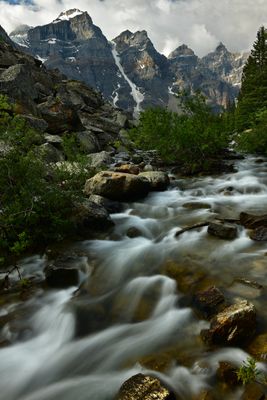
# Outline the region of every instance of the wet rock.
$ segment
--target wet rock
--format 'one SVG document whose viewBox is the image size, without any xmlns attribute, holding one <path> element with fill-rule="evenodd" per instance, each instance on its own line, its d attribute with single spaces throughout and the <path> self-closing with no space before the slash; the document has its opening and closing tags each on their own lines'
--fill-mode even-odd
<svg viewBox="0 0 267 400">
<path fill-rule="evenodd" d="M 197 202 L 188 202 L 183 204 L 183 207 L 191 210 L 204 209 L 211 209 L 211 205 L 207 203 Z"/>
<path fill-rule="evenodd" d="M 202 339 L 209 344 L 220 345 L 242 344 L 252 338 L 255 332 L 256 326 L 256 313 L 254 305 L 244 300 L 242 300 L 233 305 L 228 307 L 218 314 L 211 320 L 210 329 L 201 331 Z"/>
<path fill-rule="evenodd" d="M 110 200 L 104 197 L 97 195 L 91 195 L 89 198 L 89 200 L 105 208 L 108 212 L 109 213 L 118 213 L 122 212 L 123 208 L 123 205 L 119 202 Z"/>
<path fill-rule="evenodd" d="M 130 238 L 134 238 L 138 237 L 143 236 L 141 231 L 137 228 L 135 227 L 131 227 L 127 230 L 126 235 Z"/>
<path fill-rule="evenodd" d="M 196 293 L 194 296 L 193 302 L 194 306 L 199 313 L 206 318 L 210 318 L 226 307 L 224 295 L 222 293 L 219 289 L 213 286 L 204 291 Z"/>
<path fill-rule="evenodd" d="M 220 363 L 219 361 L 219 367 L 216 374 L 218 379 L 222 382 L 230 386 L 235 386 L 239 384 L 241 384 L 240 383 L 237 376 L 237 368 L 228 362 L 221 361 Z"/>
<path fill-rule="evenodd" d="M 79 273 L 78 269 L 74 268 L 66 267 L 67 268 L 61 267 L 57 267 L 53 265 L 50 265 L 45 269 L 46 283 L 49 287 L 58 288 L 64 288 L 72 286 L 77 286 L 79 283 Z"/>
<path fill-rule="evenodd" d="M 256 229 L 260 227 L 266 227 L 267 229 L 267 215 L 263 215 L 259 216 L 254 215 L 243 212 L 240 215 L 240 224 L 246 228 L 249 229 Z"/>
<path fill-rule="evenodd" d="M 114 171 L 117 172 L 127 173 L 137 175 L 139 174 L 140 170 L 138 166 L 131 164 L 124 164 L 120 166 L 115 168 Z"/>
<path fill-rule="evenodd" d="M 161 191 L 166 190 L 170 183 L 170 182 L 169 178 L 167 174 L 161 171 L 148 171 L 146 172 L 142 172 L 138 175 L 145 178 L 149 181 L 150 185 L 150 189 L 153 191 Z"/>
<path fill-rule="evenodd" d="M 247 385 L 246 386 L 243 395 L 241 396 L 241 400 L 264 400 L 267 398 L 266 395 L 265 390 L 263 386 L 257 383 L 252 383 Z"/>
<path fill-rule="evenodd" d="M 267 226 L 260 226 L 252 231 L 249 235 L 252 240 L 257 241 L 267 241 Z"/>
<path fill-rule="evenodd" d="M 267 359 L 267 333 L 264 333 L 257 336 L 256 337 L 250 344 L 248 348 L 248 352 L 256 359 L 260 361 L 266 361 Z"/>
<path fill-rule="evenodd" d="M 142 374 L 137 374 L 129 379 L 122 385 L 116 398 L 116 400 L 175 400 L 175 396 L 156 378 L 150 376 L 146 376 Z"/>
<path fill-rule="evenodd" d="M 74 225 L 76 231 L 79 235 L 83 235 L 96 230 L 99 231 L 105 231 L 113 226 L 114 224 L 109 215 L 106 209 L 102 206 L 89 200 L 85 200 L 81 203 L 77 203 L 73 212 L 71 219 Z"/>
<path fill-rule="evenodd" d="M 108 198 L 108 199 L 122 201 L 133 200 L 144 197 L 148 194 L 150 187 L 148 180 L 143 177 L 138 176 L 130 174 L 114 172 L 110 171 L 102 171 L 97 174 L 92 178 L 86 181 L 84 191 L 87 195 L 96 194 Z"/>
<path fill-rule="evenodd" d="M 215 221 L 209 224 L 208 229 L 208 233 L 213 236 L 223 239 L 228 240 L 232 240 L 238 237 L 238 230 L 236 225 L 228 223 L 224 223 Z"/>
<path fill-rule="evenodd" d="M 106 167 L 112 163 L 112 159 L 111 154 L 105 151 L 101 151 L 103 152 L 93 153 L 88 156 L 88 159 L 91 167 L 96 168 L 100 168 L 104 166 Z"/>
<path fill-rule="evenodd" d="M 217 399 L 210 390 L 206 390 L 204 391 L 203 391 L 198 395 L 195 397 L 194 396 L 194 400 L 215 400 Z"/>
</svg>

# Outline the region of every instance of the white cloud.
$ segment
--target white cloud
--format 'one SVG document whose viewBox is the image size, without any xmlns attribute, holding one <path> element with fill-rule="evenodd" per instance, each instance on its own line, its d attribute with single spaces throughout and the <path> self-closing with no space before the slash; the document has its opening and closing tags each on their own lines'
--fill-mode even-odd
<svg viewBox="0 0 267 400">
<path fill-rule="evenodd" d="M 254 41 L 257 29 L 262 25 L 267 24 L 267 4 L 266 0 L 138 0 L 34 0 L 34 7 L 23 3 L 19 5 L 11 5 L 4 1 L 0 0 L 1 13 L 0 18 L 0 24 L 9 32 L 18 25 L 24 23 L 34 26 L 50 22 L 57 17 L 60 12 L 72 8 L 79 8 L 88 12 L 96 25 L 100 26 L 107 38 L 111 39 L 118 35 L 122 30 L 129 29 L 133 31 L 146 29 L 156 48 L 166 54 L 179 45 L 185 43 L 195 50 L 197 54 L 201 56 L 212 50 L 221 40 L 232 51 L 249 49 Z"/>
</svg>

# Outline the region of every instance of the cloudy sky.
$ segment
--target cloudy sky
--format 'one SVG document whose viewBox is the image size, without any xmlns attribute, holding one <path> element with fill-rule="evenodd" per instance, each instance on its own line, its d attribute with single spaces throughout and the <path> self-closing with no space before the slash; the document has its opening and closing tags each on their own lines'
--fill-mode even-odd
<svg viewBox="0 0 267 400">
<path fill-rule="evenodd" d="M 231 51 L 245 51 L 250 49 L 255 37 L 257 29 L 262 25 L 267 25 L 267 0 L 8 0 L 0 0 L 0 24 L 9 32 L 18 25 L 24 23 L 34 26 L 50 22 L 57 17 L 60 12 L 72 8 L 78 8 L 89 13 L 93 19 L 94 23 L 100 27 L 108 39 L 112 39 L 122 31 L 126 29 L 133 31 L 145 29 L 149 35 L 157 49 L 167 55 L 179 45 L 186 43 L 200 56 L 204 55 L 215 48 L 221 40 Z"/>
</svg>

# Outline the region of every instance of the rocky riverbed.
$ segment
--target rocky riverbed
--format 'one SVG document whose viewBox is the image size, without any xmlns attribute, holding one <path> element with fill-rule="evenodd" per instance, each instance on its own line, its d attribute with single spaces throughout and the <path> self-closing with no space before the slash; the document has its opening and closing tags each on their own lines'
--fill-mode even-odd
<svg viewBox="0 0 267 400">
<path fill-rule="evenodd" d="M 0 389 L 4 400 L 97 400 L 186 399 L 190 400 L 219 399 L 265 399 L 265 386 L 256 383 L 243 387 L 237 379 L 236 371 L 250 355 L 258 361 L 258 369 L 266 373 L 267 336 L 266 289 L 266 255 L 267 161 L 254 158 L 234 161 L 236 172 L 212 176 L 184 178 L 177 174 L 154 171 L 147 160 L 132 164 L 121 155 L 121 159 L 113 159 L 105 171 L 88 180 L 84 190 L 90 202 L 105 210 L 109 221 L 109 229 L 89 240 L 67 243 L 47 249 L 46 254 L 31 256 L 19 262 L 20 279 L 17 268 L 10 273 L 8 285 L 2 285 L 0 316 Z"/>
</svg>

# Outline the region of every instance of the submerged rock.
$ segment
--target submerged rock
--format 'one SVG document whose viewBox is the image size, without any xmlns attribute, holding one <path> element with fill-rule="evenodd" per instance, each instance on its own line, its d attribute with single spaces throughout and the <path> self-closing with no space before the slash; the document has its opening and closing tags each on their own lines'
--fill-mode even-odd
<svg viewBox="0 0 267 400">
<path fill-rule="evenodd" d="M 130 238 L 134 238 L 138 237 L 143 236 L 142 232 L 137 228 L 135 227 L 131 227 L 127 230 L 126 235 Z"/>
<path fill-rule="evenodd" d="M 87 195 L 96 194 L 108 198 L 108 199 L 122 201 L 133 200 L 144 197 L 148 194 L 150 187 L 148 180 L 143 177 L 125 173 L 114 172 L 110 171 L 102 171 L 97 174 L 93 177 L 86 181 L 84 191 Z"/>
<path fill-rule="evenodd" d="M 210 204 L 202 202 L 188 202 L 183 204 L 183 207 L 191 210 L 204 209 L 210 209 L 212 208 Z"/>
<path fill-rule="evenodd" d="M 202 330 L 201 334 L 204 341 L 216 345 L 237 344 L 239 345 L 247 341 L 253 337 L 256 329 L 256 313 L 254 305 L 244 300 L 243 300 L 225 309 L 214 317 L 211 321 L 210 330 Z"/>
<path fill-rule="evenodd" d="M 137 374 L 124 382 L 120 389 L 116 400 L 175 400 L 175 396 L 170 390 L 163 386 L 163 384 L 157 378 L 141 374 Z"/>
<path fill-rule="evenodd" d="M 213 236 L 223 239 L 228 240 L 232 240 L 238 237 L 238 230 L 236 225 L 228 223 L 224 223 L 219 221 L 214 221 L 209 224 L 208 229 L 208 233 Z"/>
<path fill-rule="evenodd" d="M 266 400 L 267 396 L 266 395 L 266 390 L 263 385 L 262 385 L 258 383 L 253 383 L 246 385 L 244 392 L 241 398 L 241 400 Z"/>
<path fill-rule="evenodd" d="M 138 175 L 144 177 L 149 181 L 150 185 L 150 189 L 153 191 L 161 191 L 166 190 L 170 183 L 169 177 L 168 177 L 167 173 L 165 173 L 161 171 L 146 171 L 148 172 L 143 172 Z"/>
<path fill-rule="evenodd" d="M 228 362 L 222 361 L 220 362 L 219 363 L 219 367 L 216 374 L 218 379 L 222 382 L 230 386 L 230 387 L 235 386 L 241 383 L 238 379 L 237 372 L 237 368 L 233 365 Z"/>
<path fill-rule="evenodd" d="M 204 291 L 199 292 L 195 294 L 193 302 L 195 308 L 199 311 L 201 315 L 208 319 L 213 316 L 224 308 L 226 307 L 225 300 L 224 296 L 220 290 L 214 286 L 213 286 Z"/>
<path fill-rule="evenodd" d="M 256 337 L 249 346 L 248 349 L 249 353 L 256 359 L 260 361 L 266 361 L 267 359 L 267 333 L 264 333 L 257 336 Z"/>
</svg>

